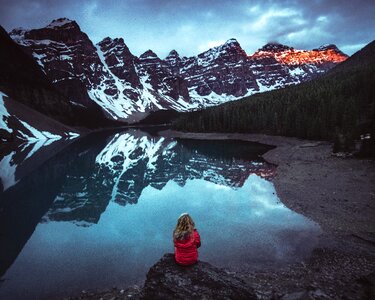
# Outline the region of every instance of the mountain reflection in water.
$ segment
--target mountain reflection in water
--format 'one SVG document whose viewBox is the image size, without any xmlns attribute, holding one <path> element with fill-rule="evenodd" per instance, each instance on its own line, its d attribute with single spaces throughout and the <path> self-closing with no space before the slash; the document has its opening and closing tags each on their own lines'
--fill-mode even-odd
<svg viewBox="0 0 375 300">
<path fill-rule="evenodd" d="M 245 147 L 247 158 L 239 158 L 238 153 L 226 158 L 211 154 L 209 149 L 216 149 L 218 143 L 223 149 L 223 155 L 225 155 L 226 144 L 234 144 L 235 142 L 200 141 L 182 140 L 178 141 L 157 137 L 148 136 L 138 130 L 114 135 L 108 143 L 96 157 L 89 175 L 87 177 L 87 168 L 75 167 L 68 173 L 66 181 L 57 197 L 47 216 L 52 220 L 77 221 L 91 223 L 97 223 L 101 213 L 105 208 L 110 200 L 122 205 L 137 203 L 140 196 L 145 187 L 149 186 L 161 190 L 168 181 L 172 180 L 182 186 L 190 179 L 203 179 L 217 184 L 235 188 L 241 187 L 249 175 L 253 173 L 265 177 L 270 176 L 275 172 L 275 167 L 259 159 L 259 150 L 264 152 L 268 148 L 254 144 L 251 149 L 248 143 L 240 142 L 236 148 Z M 207 154 L 203 154 L 197 149 L 202 143 Z"/>
<path fill-rule="evenodd" d="M 259 155 L 267 151 L 270 147 L 254 143 L 235 141 L 211 141 L 177 140 L 149 135 L 136 129 L 111 135 L 101 133 L 78 140 L 31 172 L 1 194 L 0 208 L 1 244 L 5 245 L 0 251 L 1 272 L 4 281 L 0 286 L 0 298 L 39 298 L 64 295 L 84 289 L 105 287 L 116 285 L 125 286 L 142 281 L 149 267 L 166 252 L 172 252 L 171 234 L 179 214 L 186 211 L 192 214 L 201 233 L 203 245 L 200 251 L 200 259 L 235 269 L 259 267 L 296 261 L 308 255 L 315 244 L 320 230 L 314 223 L 286 208 L 278 199 L 272 183 L 264 179 L 275 174 L 275 167 L 262 160 Z M 16 169 L 23 165 L 13 164 Z"/>
</svg>

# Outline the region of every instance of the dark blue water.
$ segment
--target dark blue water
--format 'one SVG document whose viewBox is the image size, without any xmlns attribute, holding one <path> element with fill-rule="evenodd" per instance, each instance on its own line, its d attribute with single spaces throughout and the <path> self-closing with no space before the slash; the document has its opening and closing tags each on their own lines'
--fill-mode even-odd
<svg viewBox="0 0 375 300">
<path fill-rule="evenodd" d="M 264 145 L 235 141 L 202 141 L 166 139 L 135 130 L 113 134 L 103 133 L 81 139 L 70 145 L 50 145 L 31 152 L 32 147 L 25 147 L 10 151 L 0 161 L 1 170 L 0 174 L 5 191 L 0 194 L 1 269 L 0 299 L 40 299 L 70 295 L 85 289 L 106 288 L 116 286 L 125 287 L 135 283 L 141 284 L 149 268 L 166 252 L 173 252 L 171 235 L 179 215 L 183 212 L 190 212 L 203 239 L 199 254 L 201 259 L 223 267 L 239 270 L 276 266 L 300 260 L 309 254 L 317 241 L 320 230 L 317 225 L 300 215 L 286 208 L 278 198 L 273 185 L 267 178 L 274 174 L 275 166 L 266 163 L 258 156 L 270 149 Z"/>
</svg>

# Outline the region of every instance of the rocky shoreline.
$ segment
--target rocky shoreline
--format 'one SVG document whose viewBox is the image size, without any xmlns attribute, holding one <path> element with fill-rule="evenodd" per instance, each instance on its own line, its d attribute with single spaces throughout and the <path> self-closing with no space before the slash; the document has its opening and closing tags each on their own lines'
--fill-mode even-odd
<svg viewBox="0 0 375 300">
<path fill-rule="evenodd" d="M 362 236 L 358 239 L 370 240 L 375 244 L 375 221 L 373 217 L 375 213 L 375 161 L 366 159 L 342 158 L 332 155 L 332 144 L 327 142 L 302 140 L 294 138 L 256 134 L 199 133 L 187 133 L 169 130 L 160 132 L 161 136 L 180 138 L 214 140 L 230 139 L 257 142 L 277 146 L 263 155 L 264 160 L 277 165 L 277 175 L 272 181 L 283 204 L 289 208 L 317 222 L 326 232 L 342 235 Z M 374 233 L 373 239 L 369 236 Z"/>
<path fill-rule="evenodd" d="M 338 157 L 331 154 L 332 145 L 326 142 L 301 140 L 292 138 L 254 134 L 186 133 L 168 130 L 159 133 L 166 137 L 213 140 L 228 139 L 250 141 L 277 146 L 263 155 L 264 159 L 277 165 L 277 175 L 272 180 L 280 199 L 289 208 L 311 219 L 320 225 L 323 230 L 320 244 L 307 260 L 280 269 L 259 271 L 249 270 L 241 273 L 222 270 L 221 276 L 230 282 L 240 280 L 249 293 L 255 293 L 259 299 L 375 299 L 375 162 L 370 160 Z M 236 294 L 236 285 L 232 286 L 234 294 L 214 295 L 205 288 L 192 285 L 197 291 L 174 289 L 186 281 L 165 256 L 150 269 L 144 288 L 137 286 L 124 289 L 116 288 L 106 291 L 84 292 L 77 296 L 67 299 L 176 299 L 176 292 L 183 299 L 242 299 Z M 166 282 L 170 285 L 166 294 L 155 294 L 151 297 L 147 291 L 151 281 L 154 287 L 161 286 Z M 161 264 L 168 274 L 175 274 L 165 281 L 159 273 L 151 272 Z M 206 263 L 200 262 L 199 268 L 206 266 L 202 273 L 218 269 Z M 227 289 L 231 289 L 230 284 Z"/>
</svg>

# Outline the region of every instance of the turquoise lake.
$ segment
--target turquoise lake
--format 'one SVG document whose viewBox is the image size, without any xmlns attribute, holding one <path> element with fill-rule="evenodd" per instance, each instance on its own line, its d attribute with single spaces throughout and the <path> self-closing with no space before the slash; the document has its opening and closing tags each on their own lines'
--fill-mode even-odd
<svg viewBox="0 0 375 300">
<path fill-rule="evenodd" d="M 285 207 L 280 201 L 271 180 L 277 170 L 275 166 L 264 161 L 260 155 L 269 150 L 269 146 L 254 143 L 235 141 L 200 141 L 165 138 L 135 129 L 114 133 L 100 133 L 80 139 L 69 145 L 53 144 L 36 149 L 31 145 L 21 147 L 0 158 L 0 173 L 3 189 L 0 193 L 1 265 L 0 299 L 45 299 L 77 294 L 82 290 L 129 286 L 133 284 L 142 284 L 149 268 L 167 252 L 173 252 L 172 233 L 180 213 L 187 212 L 193 217 L 202 239 L 202 246 L 199 250 L 199 258 L 221 267 L 242 271 L 280 266 L 298 261 L 308 256 L 317 244 L 321 230 L 315 223 Z"/>
</svg>

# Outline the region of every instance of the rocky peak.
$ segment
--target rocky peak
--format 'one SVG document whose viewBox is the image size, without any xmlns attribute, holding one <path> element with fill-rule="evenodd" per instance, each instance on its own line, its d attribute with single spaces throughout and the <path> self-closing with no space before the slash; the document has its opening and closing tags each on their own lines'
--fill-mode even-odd
<svg viewBox="0 0 375 300">
<path fill-rule="evenodd" d="M 137 58 L 132 54 L 122 38 L 113 38 L 107 37 L 97 44 L 99 48 L 103 55 L 105 62 L 112 73 L 120 79 L 127 81 L 134 88 L 140 87 L 140 82 L 137 74 L 135 68 L 134 63 Z"/>
<path fill-rule="evenodd" d="M 338 54 L 345 56 L 348 56 L 342 52 L 335 44 L 326 44 L 324 45 L 323 45 L 317 48 L 318 49 L 313 49 L 313 51 L 331 51 Z"/>
<path fill-rule="evenodd" d="M 221 45 L 210 49 L 209 50 L 198 55 L 198 59 L 209 60 L 215 60 L 219 58 L 226 60 L 232 60 L 230 61 L 236 60 L 236 61 L 246 57 L 247 55 L 245 51 L 242 48 L 236 39 L 229 39 L 228 41 Z"/>
<path fill-rule="evenodd" d="M 167 109 L 186 110 L 190 103 L 185 101 L 190 100 L 186 82 L 179 77 L 173 75 L 153 51 L 146 51 L 140 59 L 131 54 L 123 39 L 107 37 L 95 46 L 87 35 L 81 31 L 76 22 L 62 17 L 62 19 L 53 20 L 47 27 L 27 31 L 19 28 L 13 31 L 12 37 L 18 44 L 26 46 L 22 49 L 32 55 L 39 66 L 56 87 L 73 105 L 91 112 L 96 113 L 97 105 L 101 107 L 106 117 L 112 120 L 121 120 L 127 117 L 131 117 L 131 121 L 137 120 L 142 117 L 145 112 L 166 108 Z M 91 120 L 98 120 L 94 116 Z"/>
<path fill-rule="evenodd" d="M 158 59 L 158 56 L 151 50 L 147 50 L 147 51 L 140 55 L 140 57 L 139 57 L 141 60 L 146 59 Z"/>
<path fill-rule="evenodd" d="M 326 45 L 314 50 L 300 50 L 277 43 L 268 43 L 253 54 L 250 58 L 265 63 L 270 64 L 279 63 L 283 65 L 297 66 L 308 65 L 319 65 L 323 72 L 334 66 L 333 64 L 341 62 L 347 59 L 347 56 L 337 49 L 336 45 Z"/>
<path fill-rule="evenodd" d="M 175 75 L 179 74 L 179 69 L 181 65 L 182 60 L 177 51 L 176 50 L 172 50 L 167 56 L 164 60 L 164 62 L 170 69 L 171 67 L 171 72 Z"/>
<path fill-rule="evenodd" d="M 152 50 L 147 50 L 147 51 L 140 55 L 139 60 L 138 59 L 140 69 L 141 69 L 145 70 L 150 68 L 153 69 L 160 69 L 162 61 L 160 59 Z M 151 75 L 155 81 L 157 81 L 156 78 L 158 76 L 154 75 Z"/>
<path fill-rule="evenodd" d="M 259 51 L 276 52 L 281 52 L 287 50 L 292 50 L 295 48 L 291 47 L 275 42 L 271 42 L 269 43 L 268 43 L 258 50 Z"/>
<path fill-rule="evenodd" d="M 77 27 L 79 28 L 78 24 L 73 20 L 71 20 L 67 18 L 59 18 L 57 19 L 52 21 L 46 28 L 59 28 L 59 29 L 63 28 L 67 29 L 71 27 Z"/>
<path fill-rule="evenodd" d="M 236 39 L 232 38 L 232 39 L 227 40 L 224 44 L 214 48 L 212 49 L 216 49 L 220 51 L 221 52 L 235 51 L 236 52 L 243 53 L 241 52 L 245 53 L 238 41 Z"/>
<path fill-rule="evenodd" d="M 222 47 L 230 48 L 234 47 L 238 47 L 242 48 L 241 47 L 239 43 L 235 38 L 230 38 L 232 39 L 227 40 Z"/>
<path fill-rule="evenodd" d="M 219 47 L 221 54 L 228 55 L 226 54 L 233 55 L 234 55 L 242 57 L 246 57 L 247 55 L 245 51 L 244 51 L 239 43 L 236 39 L 232 38 L 225 42 L 223 45 L 219 46 Z"/>
<path fill-rule="evenodd" d="M 109 44 L 113 42 L 113 39 L 109 37 L 105 37 L 103 40 L 98 43 L 99 44 Z"/>
<path fill-rule="evenodd" d="M 86 34 L 82 32 L 79 26 L 75 21 L 64 18 L 59 18 L 61 19 L 53 20 L 50 24 L 43 28 L 26 31 L 24 35 L 25 39 L 36 40 L 48 40 L 55 41 L 67 44 L 75 43 L 82 40 L 89 43 L 93 46 L 90 40 Z"/>
<path fill-rule="evenodd" d="M 180 58 L 180 57 L 177 51 L 175 50 L 171 50 L 173 51 L 170 51 L 166 58 L 167 59 L 165 60 L 172 59 Z"/>
<path fill-rule="evenodd" d="M 13 38 L 17 36 L 22 37 L 23 37 L 25 33 L 27 30 L 27 29 L 20 27 L 18 28 L 16 28 L 9 32 L 9 35 Z"/>
<path fill-rule="evenodd" d="M 121 45 L 125 45 L 123 38 L 116 38 L 112 39 L 111 37 L 107 37 L 105 38 L 100 42 L 97 44 L 103 45 L 108 44 Z"/>
<path fill-rule="evenodd" d="M 322 50 L 320 51 L 328 50 L 332 50 L 339 51 L 339 50 L 335 44 L 326 44 L 322 45 L 316 49 L 313 50 Z"/>
<path fill-rule="evenodd" d="M 129 56 L 133 57 L 129 49 L 122 38 L 115 38 L 113 39 L 109 37 L 106 37 L 101 41 L 97 44 L 103 52 L 104 53 L 108 52 L 109 50 L 113 54 L 117 56 Z"/>
</svg>

